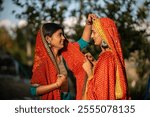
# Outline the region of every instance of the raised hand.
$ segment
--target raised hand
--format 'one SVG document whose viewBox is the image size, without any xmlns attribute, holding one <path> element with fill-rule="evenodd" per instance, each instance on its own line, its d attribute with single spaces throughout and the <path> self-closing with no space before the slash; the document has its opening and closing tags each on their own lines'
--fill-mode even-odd
<svg viewBox="0 0 150 117">
<path fill-rule="evenodd" d="M 86 23 L 90 25 L 92 25 L 93 20 L 97 19 L 99 17 L 97 15 L 93 14 L 89 14 L 87 20 L 87 22 Z"/>
<path fill-rule="evenodd" d="M 93 74 L 93 69 L 92 71 L 93 68 L 91 63 L 85 56 L 85 61 L 82 66 L 86 73 L 87 73 L 88 77 L 91 77 Z"/>
</svg>

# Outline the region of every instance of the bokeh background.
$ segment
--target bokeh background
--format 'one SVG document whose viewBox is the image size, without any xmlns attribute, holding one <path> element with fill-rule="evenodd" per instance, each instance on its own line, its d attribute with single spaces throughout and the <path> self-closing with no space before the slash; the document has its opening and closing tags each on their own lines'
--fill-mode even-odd
<svg viewBox="0 0 150 117">
<path fill-rule="evenodd" d="M 36 35 L 40 25 L 44 22 L 53 22 L 58 23 L 64 26 L 67 37 L 70 41 L 77 41 L 82 34 L 83 30 L 86 20 L 87 15 L 90 13 L 94 13 L 100 17 L 109 17 L 113 19 L 116 23 L 122 40 L 122 44 L 123 52 L 125 60 L 129 91 L 130 99 L 135 100 L 146 100 L 150 99 L 150 0 L 0 0 L 0 99 L 16 100 L 37 99 L 39 97 L 34 97 L 30 95 L 30 81 L 32 74 L 32 68 L 34 57 L 34 51 Z M 91 41 L 92 45 L 83 50 L 83 53 L 90 52 L 97 59 L 98 55 L 101 51 L 98 47 L 94 47 Z"/>
</svg>

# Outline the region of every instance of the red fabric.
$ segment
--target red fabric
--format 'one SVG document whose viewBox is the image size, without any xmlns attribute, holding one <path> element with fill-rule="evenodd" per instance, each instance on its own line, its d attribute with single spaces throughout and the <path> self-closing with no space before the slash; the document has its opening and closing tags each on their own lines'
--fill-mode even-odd
<svg viewBox="0 0 150 117">
<path fill-rule="evenodd" d="M 98 63 L 97 63 L 94 71 L 94 75 L 92 79 L 90 80 L 88 84 L 87 99 L 100 99 L 104 100 L 111 99 L 127 99 L 127 81 L 125 71 L 125 66 L 120 43 L 120 39 L 119 34 L 117 30 L 117 28 L 115 24 L 111 19 L 107 18 L 99 18 L 101 19 L 97 19 L 94 23 L 95 28 L 97 31 L 107 43 L 109 45 L 110 49 L 110 51 L 107 51 L 103 53 L 99 56 Z M 119 96 L 114 93 L 118 92 Z"/>
<path fill-rule="evenodd" d="M 107 51 L 103 53 L 102 53 L 99 57 L 98 61 L 95 67 L 94 74 L 93 78 L 89 81 L 89 90 L 87 94 L 88 98 L 92 100 L 104 100 L 115 99 L 115 85 L 114 87 L 115 82 L 115 78 L 114 75 L 115 77 L 116 65 L 114 56 L 111 51 Z"/>
<path fill-rule="evenodd" d="M 55 83 L 57 79 L 57 71 L 54 65 L 45 48 L 41 38 L 40 32 L 38 32 L 36 40 L 35 53 L 34 63 L 32 72 L 33 72 L 32 78 L 31 80 L 31 84 L 42 84 L 40 85 Z M 68 43 L 68 45 L 66 49 L 62 51 L 62 54 L 69 68 L 74 74 L 76 78 L 77 86 L 77 92 L 76 99 L 81 99 L 82 95 L 83 84 L 84 84 L 85 73 L 82 67 L 82 66 L 84 59 L 84 55 L 80 52 L 79 47 L 80 46 L 76 43 L 72 44 L 73 43 Z M 61 99 L 60 94 L 60 90 L 58 89 L 53 91 L 52 91 L 47 94 L 41 96 L 41 99 L 58 100 L 60 100 Z"/>
<path fill-rule="evenodd" d="M 65 59 L 68 66 L 71 71 L 72 71 L 76 78 L 76 84 L 77 90 L 76 99 L 79 100 L 82 98 L 83 89 L 84 83 L 86 76 L 86 74 L 83 68 L 82 67 L 83 63 L 85 59 L 83 54 L 80 51 L 78 43 L 69 43 L 67 48 L 68 48 L 66 52 L 65 50 L 62 54 L 64 58 Z"/>
</svg>

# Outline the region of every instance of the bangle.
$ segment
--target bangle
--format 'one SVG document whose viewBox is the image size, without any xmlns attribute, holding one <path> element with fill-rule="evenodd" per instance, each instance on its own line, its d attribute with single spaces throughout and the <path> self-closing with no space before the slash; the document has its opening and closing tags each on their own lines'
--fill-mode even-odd
<svg viewBox="0 0 150 117">
<path fill-rule="evenodd" d="M 92 25 L 92 22 L 88 20 L 86 22 L 87 25 Z"/>
</svg>

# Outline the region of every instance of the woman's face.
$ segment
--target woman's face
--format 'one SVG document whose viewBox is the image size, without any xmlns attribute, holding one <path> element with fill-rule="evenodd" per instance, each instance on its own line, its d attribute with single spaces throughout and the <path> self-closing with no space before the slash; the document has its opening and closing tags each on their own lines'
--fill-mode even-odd
<svg viewBox="0 0 150 117">
<path fill-rule="evenodd" d="M 64 46 L 64 41 L 65 39 L 64 34 L 62 30 L 63 29 L 60 29 L 58 30 L 54 33 L 53 34 L 49 39 L 49 40 L 51 47 L 57 48 L 58 49 L 62 49 Z"/>
<path fill-rule="evenodd" d="M 101 45 L 102 39 L 98 33 L 95 29 L 95 28 L 96 27 L 92 26 L 92 32 L 91 37 L 94 41 L 94 44 L 97 45 Z"/>
</svg>

